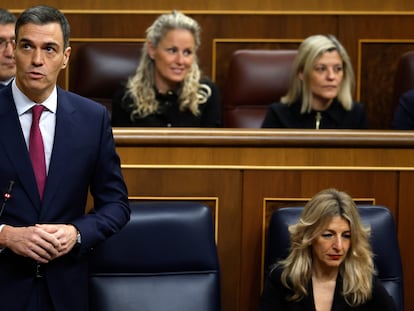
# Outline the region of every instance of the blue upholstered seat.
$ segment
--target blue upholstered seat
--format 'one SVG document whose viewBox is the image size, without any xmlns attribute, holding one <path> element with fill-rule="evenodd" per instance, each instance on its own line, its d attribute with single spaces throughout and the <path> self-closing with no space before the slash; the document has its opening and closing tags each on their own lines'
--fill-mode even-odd
<svg viewBox="0 0 414 311">
<path fill-rule="evenodd" d="M 209 208 L 202 203 L 192 202 L 163 202 L 149 202 L 131 203 L 131 220 L 123 230 L 97 247 L 91 259 L 90 288 L 90 310 L 101 311 L 128 311 L 132 310 L 159 311 L 163 310 L 176 311 L 215 311 L 220 310 L 220 279 L 218 258 L 216 249 L 212 215 Z"/>
</svg>

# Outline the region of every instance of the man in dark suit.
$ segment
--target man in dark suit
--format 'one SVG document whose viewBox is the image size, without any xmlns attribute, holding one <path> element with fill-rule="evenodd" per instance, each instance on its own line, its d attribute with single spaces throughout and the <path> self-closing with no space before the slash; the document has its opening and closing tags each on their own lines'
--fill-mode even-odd
<svg viewBox="0 0 414 311">
<path fill-rule="evenodd" d="M 392 122 L 392 129 L 401 130 L 414 130 L 414 89 L 408 91 L 401 95 L 398 105 L 395 110 Z"/>
<path fill-rule="evenodd" d="M 9 83 L 13 78 L 15 74 L 15 63 L 13 55 L 14 42 L 15 38 L 15 25 L 16 19 L 15 15 L 4 9 L 0 9 L 0 89 Z"/>
<path fill-rule="evenodd" d="M 16 45 L 15 49 L 16 79 L 0 91 L 0 202 L 0 306 L 1 310 L 28 311 L 88 311 L 88 269 L 87 253 L 97 244 L 121 229 L 129 220 L 130 213 L 126 187 L 120 168 L 120 160 L 116 152 L 107 110 L 104 106 L 57 87 L 56 83 L 59 72 L 67 66 L 71 50 L 68 45 L 70 29 L 65 16 L 59 11 L 48 6 L 37 6 L 25 10 L 16 21 Z M 40 105 L 40 138 L 31 132 L 39 132 L 39 126 L 35 125 L 35 112 Z M 93 208 L 91 212 L 84 214 L 89 192 L 93 200 Z M 32 148 L 35 144 L 37 149 L 36 160 L 32 160 Z M 38 148 L 40 139 L 43 148 Z"/>
</svg>

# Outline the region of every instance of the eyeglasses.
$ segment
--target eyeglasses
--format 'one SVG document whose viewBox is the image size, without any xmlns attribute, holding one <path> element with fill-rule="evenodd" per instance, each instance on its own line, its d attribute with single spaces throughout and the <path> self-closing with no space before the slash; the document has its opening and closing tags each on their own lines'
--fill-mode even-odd
<svg viewBox="0 0 414 311">
<path fill-rule="evenodd" d="M 2 38 L 0 38 L 0 52 L 4 51 L 7 47 L 9 43 L 10 45 L 11 43 L 12 47 L 14 46 L 16 42 L 15 39 L 6 40 Z"/>
</svg>

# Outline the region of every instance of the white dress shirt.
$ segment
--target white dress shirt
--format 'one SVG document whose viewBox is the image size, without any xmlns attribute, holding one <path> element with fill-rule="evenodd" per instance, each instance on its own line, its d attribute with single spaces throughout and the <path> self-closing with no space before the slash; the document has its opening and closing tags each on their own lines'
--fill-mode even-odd
<svg viewBox="0 0 414 311">
<path fill-rule="evenodd" d="M 41 116 L 39 125 L 42 135 L 45 152 L 46 168 L 48 173 L 54 140 L 56 120 L 57 100 L 57 89 L 55 87 L 49 97 L 43 103 L 35 103 L 28 98 L 17 86 L 15 80 L 12 83 L 12 91 L 19 118 L 27 147 L 28 149 L 29 147 L 30 130 L 32 121 L 32 113 L 31 109 L 34 105 L 39 104 L 43 105 L 46 108 L 43 112 Z"/>
</svg>

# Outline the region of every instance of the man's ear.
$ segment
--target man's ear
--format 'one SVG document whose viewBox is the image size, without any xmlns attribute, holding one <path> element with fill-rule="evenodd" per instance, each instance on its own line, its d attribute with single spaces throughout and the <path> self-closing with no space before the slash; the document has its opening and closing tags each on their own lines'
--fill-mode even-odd
<svg viewBox="0 0 414 311">
<path fill-rule="evenodd" d="M 62 66 L 62 69 L 65 69 L 67 67 L 69 60 L 71 52 L 71 47 L 67 47 L 64 52 L 64 58 Z"/>
</svg>

